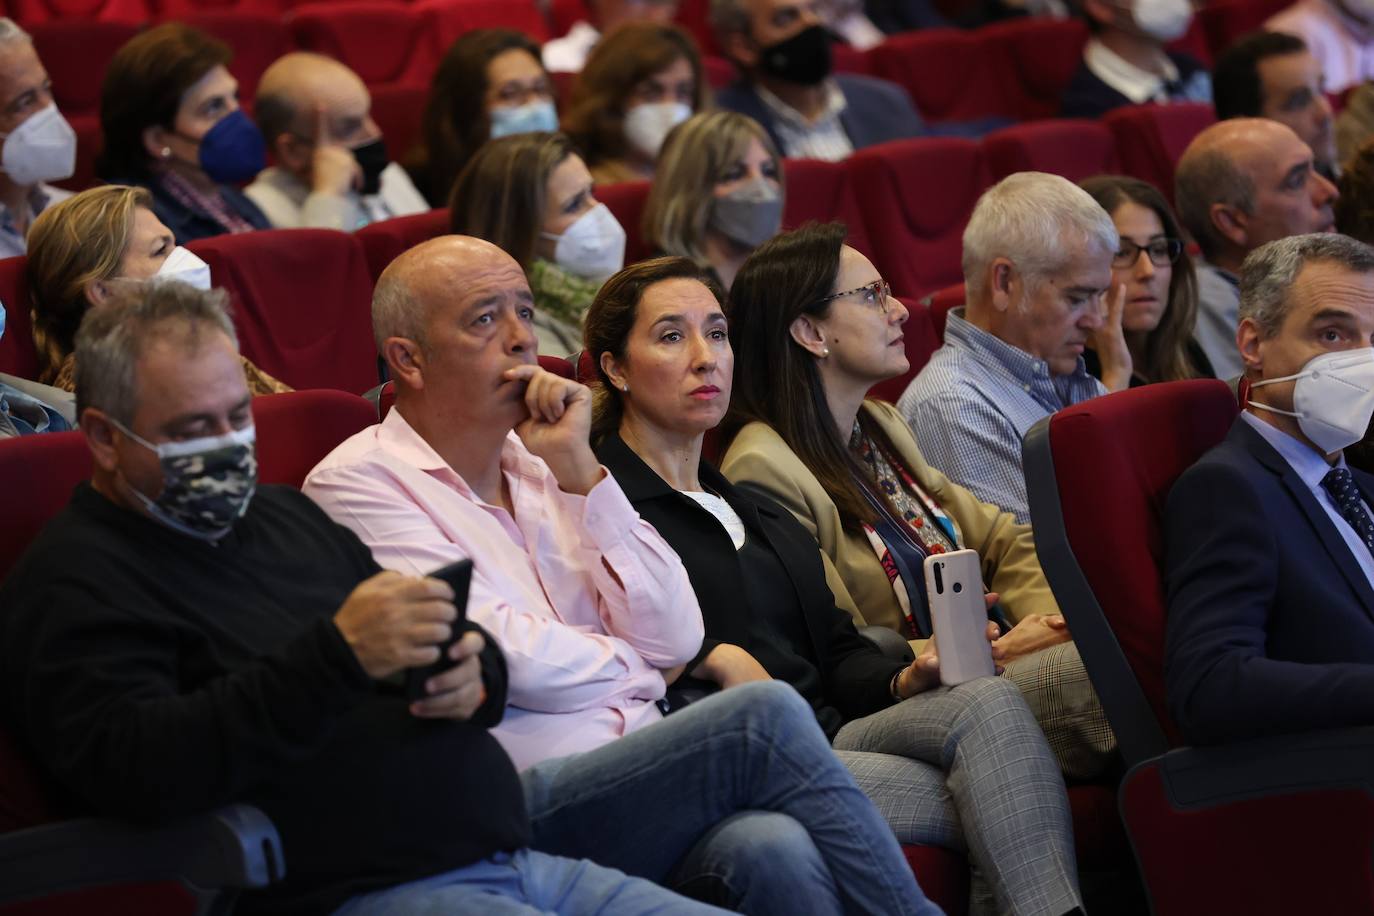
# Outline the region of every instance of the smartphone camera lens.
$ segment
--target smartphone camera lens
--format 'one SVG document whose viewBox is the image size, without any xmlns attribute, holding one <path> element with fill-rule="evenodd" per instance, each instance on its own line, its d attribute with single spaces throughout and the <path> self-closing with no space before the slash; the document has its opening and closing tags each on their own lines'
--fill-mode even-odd
<svg viewBox="0 0 1374 916">
<path fill-rule="evenodd" d="M 959 581 L 952 584 L 952 591 L 957 594 L 962 591 L 962 585 Z"/>
<path fill-rule="evenodd" d="M 937 594 L 944 594 L 944 589 L 942 571 L 943 563 L 937 562 L 932 564 L 933 573 L 935 588 Z"/>
</svg>

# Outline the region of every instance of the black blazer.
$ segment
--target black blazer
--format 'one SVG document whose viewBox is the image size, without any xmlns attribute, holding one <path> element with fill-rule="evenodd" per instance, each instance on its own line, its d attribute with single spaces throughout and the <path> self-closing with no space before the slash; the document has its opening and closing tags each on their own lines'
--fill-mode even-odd
<svg viewBox="0 0 1374 916">
<path fill-rule="evenodd" d="M 1170 711 L 1186 737 L 1194 743 L 1223 742 L 1274 733 L 1374 724 L 1374 591 L 1357 560 L 1313 493 L 1282 456 L 1242 418 L 1237 418 L 1225 440 L 1179 478 L 1169 495 L 1164 518 L 1168 615 L 1165 674 Z M 1352 474 L 1366 501 L 1374 506 L 1374 477 L 1355 470 Z"/>
<path fill-rule="evenodd" d="M 892 676 L 905 665 L 888 658 L 858 633 L 849 614 L 836 607 L 825 578 L 817 543 L 789 512 L 762 495 L 733 486 L 724 476 L 704 461 L 698 466 L 701 483 L 725 499 L 741 518 L 750 538 L 760 538 L 777 554 L 795 588 L 798 605 L 804 615 L 822 678 L 825 704 L 834 707 L 847 722 L 893 705 L 889 689 Z M 714 647 L 722 643 L 744 645 L 748 636 L 739 602 L 746 589 L 736 549 L 719 521 L 692 499 L 674 490 L 616 435 L 610 435 L 596 451 L 597 457 L 614 477 L 634 507 L 680 555 L 701 606 L 706 635 L 701 653 L 686 666 L 689 673 Z"/>
</svg>

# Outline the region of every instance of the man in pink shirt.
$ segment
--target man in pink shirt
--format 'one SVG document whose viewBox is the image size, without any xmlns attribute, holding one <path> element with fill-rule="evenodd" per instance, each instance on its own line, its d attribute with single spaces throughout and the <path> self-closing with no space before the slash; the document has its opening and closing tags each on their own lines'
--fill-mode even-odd
<svg viewBox="0 0 1374 916">
<path fill-rule="evenodd" d="M 1325 76 L 1325 90 L 1339 93 L 1374 77 L 1374 0 L 1300 0 L 1271 18 L 1265 24 L 1266 30 L 1291 34 L 1303 39 Z"/>
</svg>

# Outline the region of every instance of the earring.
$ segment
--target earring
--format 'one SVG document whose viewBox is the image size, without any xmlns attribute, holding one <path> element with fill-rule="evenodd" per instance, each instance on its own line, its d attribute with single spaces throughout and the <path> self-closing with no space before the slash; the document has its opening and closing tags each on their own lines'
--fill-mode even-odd
<svg viewBox="0 0 1374 916">
<path fill-rule="evenodd" d="M 161 158 L 165 159 L 170 158 L 172 152 L 169 146 L 165 146 L 161 148 L 160 153 Z"/>
<path fill-rule="evenodd" d="M 830 351 L 828 347 L 823 347 L 820 354 L 822 358 L 826 358 L 830 355 Z"/>
<path fill-rule="evenodd" d="M 627 383 L 622 386 L 622 391 L 625 393 L 629 393 L 629 388 L 628 383 Z"/>
</svg>

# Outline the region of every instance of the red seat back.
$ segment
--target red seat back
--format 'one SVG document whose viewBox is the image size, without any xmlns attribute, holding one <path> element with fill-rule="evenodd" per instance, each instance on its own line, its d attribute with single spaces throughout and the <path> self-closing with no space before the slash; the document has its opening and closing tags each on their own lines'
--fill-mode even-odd
<svg viewBox="0 0 1374 916">
<path fill-rule="evenodd" d="M 139 26 L 131 22 L 69 19 L 39 22 L 29 27 L 36 50 L 53 83 L 54 100 L 65 116 L 98 115 L 101 87 L 108 64 L 118 50 L 138 32 Z"/>
<path fill-rule="evenodd" d="M 409 85 L 375 86 L 371 91 L 371 114 L 381 130 L 388 156 L 394 162 L 402 161 L 416 142 L 421 132 L 423 116 L 428 96 L 428 89 Z"/>
<path fill-rule="evenodd" d="M 580 21 L 590 22 L 592 17 L 590 9 L 585 0 L 551 0 L 548 6 L 551 37 L 561 37 L 565 35 Z"/>
<path fill-rule="evenodd" d="M 876 264 L 893 289 L 920 296 L 961 279 L 962 234 L 975 202 L 990 183 L 980 145 L 973 141 L 954 137 L 897 141 L 857 151 L 845 162 L 864 218 Z"/>
<path fill-rule="evenodd" d="M 1261 29 L 1268 18 L 1290 5 L 1290 0 L 1211 0 L 1196 12 L 1214 59 L 1241 36 Z"/>
<path fill-rule="evenodd" d="M 874 255 L 863 213 L 855 194 L 849 174 L 843 163 L 804 159 L 786 159 L 783 163 L 787 192 L 783 223 L 784 229 L 793 229 L 809 221 L 839 221 L 845 223 L 849 232 L 846 243 L 873 259 Z"/>
<path fill-rule="evenodd" d="M 1229 385 L 1217 380 L 1198 380 L 1146 386 L 1083 402 L 1055 413 L 1028 433 L 1025 448 L 1026 474 L 1037 550 L 1049 581 L 1082 651 L 1082 656 L 1129 765 L 1162 753 L 1178 736 L 1166 709 L 1163 669 L 1166 609 L 1162 578 L 1162 513 L 1174 480 L 1224 437 L 1239 410 Z"/>
<path fill-rule="evenodd" d="M 877 75 L 897 83 L 908 91 L 922 117 L 929 122 L 970 121 L 996 116 L 1013 116 L 1015 112 L 987 46 L 976 33 L 953 29 L 927 29 L 894 35 L 867 53 Z"/>
<path fill-rule="evenodd" d="M 444 208 L 374 223 L 359 229 L 355 235 L 363 247 L 369 272 L 374 282 L 395 258 L 413 246 L 432 238 L 450 233 L 449 210 Z"/>
<path fill-rule="evenodd" d="M 31 304 L 26 272 L 26 257 L 0 258 L 0 302 L 5 306 L 6 320 L 4 333 L 0 337 L 0 371 L 25 379 L 36 379 L 39 369 L 38 358 L 32 335 Z"/>
<path fill-rule="evenodd" d="M 575 367 L 569 359 L 561 357 L 540 355 L 537 360 L 540 366 L 547 371 L 567 379 L 574 380 L 576 375 Z"/>
<path fill-rule="evenodd" d="M 650 186 L 649 181 L 629 181 L 595 186 L 594 191 L 595 198 L 609 208 L 627 234 L 625 263 L 629 265 L 652 255 L 650 246 L 643 234 L 643 217 Z"/>
<path fill-rule="evenodd" d="M 965 304 L 965 285 L 961 282 L 949 286 L 934 293 L 927 297 L 927 304 L 931 313 L 932 326 L 942 344 L 948 315 L 952 309 Z"/>
<path fill-rule="evenodd" d="M 377 384 L 377 362 L 371 327 L 371 281 L 361 243 L 352 235 L 328 230 L 292 229 L 225 235 L 198 240 L 188 246 L 209 264 L 214 284 L 229 290 L 243 354 L 265 371 L 295 388 L 331 388 L 360 393 Z"/>
<path fill-rule="evenodd" d="M 840 42 L 835 42 L 831 44 L 832 62 L 832 69 L 838 73 L 850 73 L 871 76 L 880 76 L 874 63 L 869 54 L 854 47 Z"/>
<path fill-rule="evenodd" d="M 299 48 L 332 56 L 348 65 L 370 87 L 397 83 L 426 87 L 437 65 L 437 50 L 426 20 L 419 12 L 398 3 L 360 2 L 347 4 L 311 5 L 298 8 L 287 16 L 291 31 Z"/>
<path fill-rule="evenodd" d="M 1057 174 L 1075 182 L 1094 175 L 1116 173 L 1119 169 L 1114 137 L 1108 128 L 1096 121 L 1080 120 L 1045 120 L 1013 126 L 988 134 L 982 141 L 991 179 L 995 182 L 1015 172 L 1039 171 Z"/>
<path fill-rule="evenodd" d="M 97 114 L 89 114 L 67 117 L 77 137 L 76 159 L 73 174 L 69 178 L 54 182 L 56 186 L 73 191 L 82 191 L 98 183 L 95 173 L 95 160 L 103 145 L 103 134 Z"/>
<path fill-rule="evenodd" d="M 1053 117 L 1060 113 L 1062 96 L 1082 60 L 1082 49 L 1088 37 L 1086 25 L 1079 19 L 1058 20 L 1039 17 L 1009 20 L 978 30 L 1001 74 L 1001 80 L 1016 116 L 1024 120 Z"/>
<path fill-rule="evenodd" d="M 522 32 L 541 44 L 550 38 L 548 24 L 533 0 L 419 0 L 414 7 L 424 19 L 440 56 L 462 35 L 479 29 L 504 28 Z"/>
<path fill-rule="evenodd" d="M 148 11 L 144 0 L 8 0 L 8 14 L 27 29 L 39 24 L 55 20 L 76 21 L 101 21 L 139 23 L 146 20 Z"/>
<path fill-rule="evenodd" d="M 1183 36 L 1170 43 L 1166 46 L 1169 51 L 1188 55 L 1210 70 L 1213 63 L 1213 53 L 1208 41 L 1205 27 L 1200 17 L 1195 13 L 1188 29 Z"/>
<path fill-rule="evenodd" d="M 83 435 L 76 431 L 16 437 L 0 441 L 0 476 L 14 490 L 10 491 L 24 496 L 7 501 L 4 524 L 0 526 L 0 581 L 6 576 L 46 523 L 66 506 L 76 485 L 90 477 L 92 469 L 91 456 Z"/>
<path fill-rule="evenodd" d="M 233 50 L 233 57 L 227 68 L 239 82 L 240 100 L 249 104 L 255 97 L 261 76 L 271 64 L 294 48 L 294 40 L 280 13 L 275 8 L 275 0 L 264 0 L 255 8 L 245 1 L 234 9 L 203 8 L 199 10 L 187 10 L 175 17 L 228 44 Z"/>
<path fill-rule="evenodd" d="M 213 16 L 224 15 L 269 16 L 279 21 L 285 6 L 281 0 L 148 0 L 149 9 L 153 16 L 160 20 L 178 20 L 203 28 L 195 19 L 207 15 Z M 235 45 L 236 54 L 240 49 Z"/>
<path fill-rule="evenodd" d="M 926 364 L 941 342 L 934 328 L 930 309 L 924 301 L 903 302 L 909 308 L 909 319 L 903 327 L 904 347 L 909 363 L 907 372 L 874 385 L 868 392 L 869 396 L 895 403 L 901 396 L 910 382 Z"/>
<path fill-rule="evenodd" d="M 1166 105 L 1125 106 L 1109 112 L 1102 118 L 1116 139 L 1117 153 L 1122 169 L 1125 173 L 1154 184 L 1172 202 L 1173 198 L 1175 164 L 1193 138 L 1216 120 L 1214 110 L 1209 103 L 1177 103 Z"/>
<path fill-rule="evenodd" d="M 254 421 L 257 428 L 257 453 L 260 482 L 267 484 L 279 484 L 299 488 L 310 470 L 348 437 L 376 422 L 376 413 L 372 404 L 360 396 L 341 391 L 318 389 L 256 397 L 253 402 Z"/>
<path fill-rule="evenodd" d="M 708 56 L 703 59 L 703 68 L 707 81 L 712 89 L 721 89 L 733 83 L 738 78 L 738 72 L 734 64 L 726 58 Z"/>
</svg>

